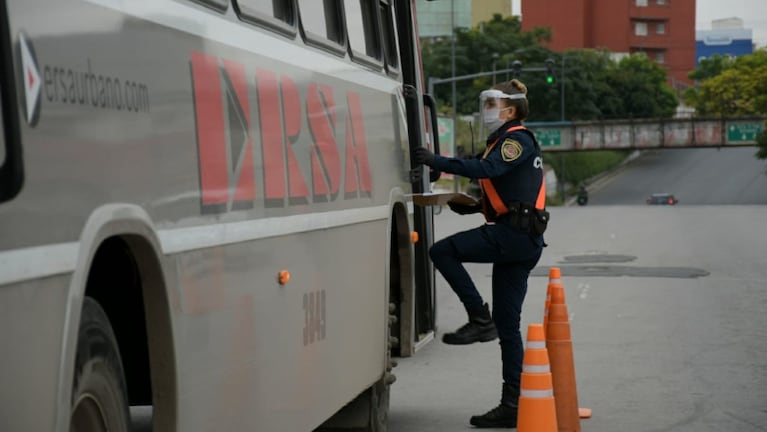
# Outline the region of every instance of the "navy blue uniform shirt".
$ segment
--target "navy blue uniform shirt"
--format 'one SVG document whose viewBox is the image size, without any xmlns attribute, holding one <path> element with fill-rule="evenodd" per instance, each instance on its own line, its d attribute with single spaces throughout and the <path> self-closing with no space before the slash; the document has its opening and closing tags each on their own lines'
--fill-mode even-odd
<svg viewBox="0 0 767 432">
<path fill-rule="evenodd" d="M 487 147 L 495 144 L 487 155 L 480 159 L 469 159 L 449 158 L 436 155 L 433 164 L 433 168 L 445 172 L 477 179 L 490 178 L 503 203 L 522 202 L 534 205 L 536 201 L 543 177 L 542 160 L 540 148 L 537 144 L 531 132 L 523 130 L 507 132 L 510 127 L 521 126 L 521 121 L 513 120 L 506 123 L 490 135 L 487 140 Z"/>
</svg>

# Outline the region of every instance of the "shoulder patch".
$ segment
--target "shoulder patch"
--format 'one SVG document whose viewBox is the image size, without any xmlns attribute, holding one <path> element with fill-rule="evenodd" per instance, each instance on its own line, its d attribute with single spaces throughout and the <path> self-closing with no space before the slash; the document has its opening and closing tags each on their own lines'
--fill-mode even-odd
<svg viewBox="0 0 767 432">
<path fill-rule="evenodd" d="M 501 147 L 501 154 L 504 161 L 509 162 L 513 161 L 517 159 L 522 155 L 523 151 L 522 145 L 517 141 L 510 138 L 507 138 L 503 143 Z"/>
</svg>

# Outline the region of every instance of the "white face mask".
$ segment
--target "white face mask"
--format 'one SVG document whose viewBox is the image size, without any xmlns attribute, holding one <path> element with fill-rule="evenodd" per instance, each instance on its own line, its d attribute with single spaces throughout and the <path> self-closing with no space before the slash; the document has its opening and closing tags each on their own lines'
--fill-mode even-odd
<svg viewBox="0 0 767 432">
<path fill-rule="evenodd" d="M 499 118 L 500 112 L 508 109 L 511 107 L 507 107 L 502 109 L 496 108 L 491 108 L 483 109 L 483 122 L 488 129 L 488 133 L 492 133 L 505 123 L 505 121 Z"/>
<path fill-rule="evenodd" d="M 491 124 L 496 122 L 499 121 L 500 109 L 498 108 L 490 108 L 483 111 L 483 120 L 485 124 Z"/>
</svg>

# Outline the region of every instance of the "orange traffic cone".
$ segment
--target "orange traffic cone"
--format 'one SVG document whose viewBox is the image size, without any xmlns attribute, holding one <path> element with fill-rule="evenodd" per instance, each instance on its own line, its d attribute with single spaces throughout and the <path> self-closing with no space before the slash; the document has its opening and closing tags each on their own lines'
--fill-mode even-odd
<svg viewBox="0 0 767 432">
<path fill-rule="evenodd" d="M 561 269 L 557 267 L 551 267 L 549 271 L 549 283 L 551 284 L 555 283 L 557 284 L 561 284 Z"/>
<path fill-rule="evenodd" d="M 568 312 L 564 297 L 564 288 L 560 285 L 553 285 L 552 290 L 546 341 L 546 345 L 551 357 L 551 365 L 556 403 L 559 431 L 580 432 L 580 418 L 590 418 L 591 410 L 587 408 L 579 408 L 578 403 L 571 335 Z"/>
<path fill-rule="evenodd" d="M 552 375 L 550 371 L 548 354 L 545 345 L 545 333 L 542 324 L 530 324 L 528 328 L 527 343 L 523 359 L 523 370 L 521 375 L 520 392 L 518 407 L 517 432 L 557 432 L 557 421 L 556 406 L 553 393 Z"/>
<path fill-rule="evenodd" d="M 549 316 L 549 311 L 551 300 L 551 290 L 553 284 L 561 284 L 561 273 L 560 268 L 556 267 L 552 267 L 549 271 L 549 281 L 547 287 L 547 291 L 546 296 L 544 313 L 543 322 L 544 332 L 547 328 Z"/>
</svg>

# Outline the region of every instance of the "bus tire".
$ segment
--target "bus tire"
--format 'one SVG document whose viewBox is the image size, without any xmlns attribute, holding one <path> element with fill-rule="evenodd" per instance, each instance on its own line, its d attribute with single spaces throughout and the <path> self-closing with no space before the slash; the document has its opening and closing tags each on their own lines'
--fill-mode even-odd
<svg viewBox="0 0 767 432">
<path fill-rule="evenodd" d="M 131 432 L 131 427 L 126 384 L 116 339 L 105 312 L 95 300 L 85 296 L 83 304 L 77 342 L 77 348 L 71 398 L 70 432 L 108 431 L 113 432 Z"/>
<path fill-rule="evenodd" d="M 390 391 L 390 386 L 382 379 L 374 384 L 369 390 L 370 394 L 370 423 L 367 432 L 387 432 Z"/>
</svg>

